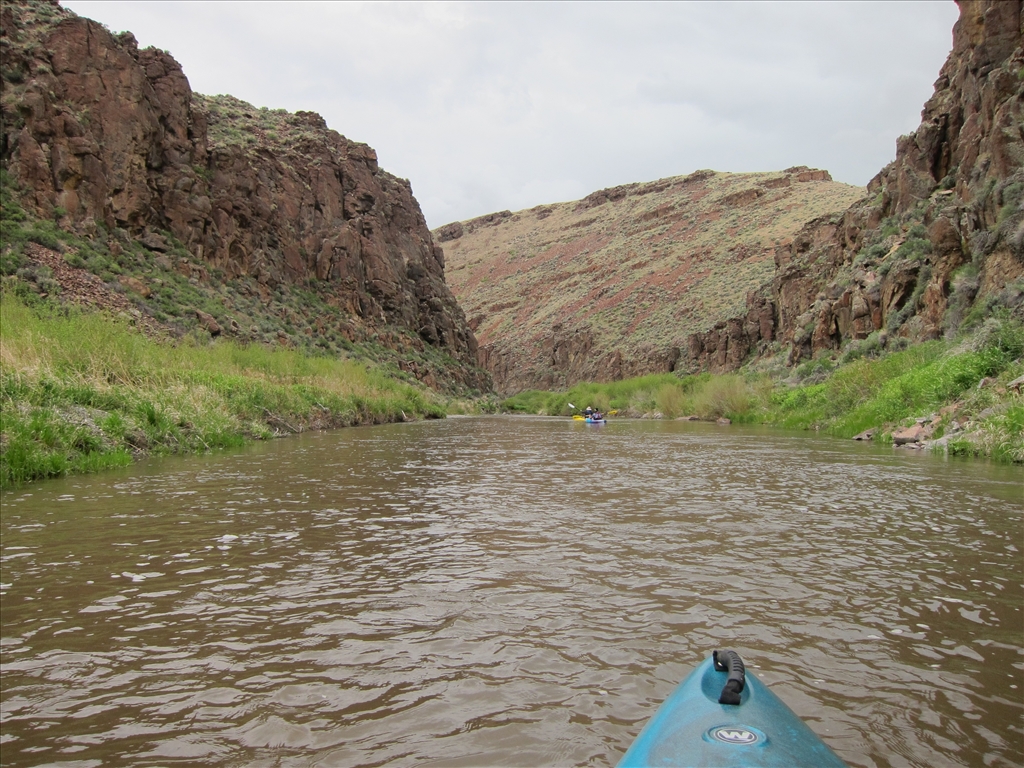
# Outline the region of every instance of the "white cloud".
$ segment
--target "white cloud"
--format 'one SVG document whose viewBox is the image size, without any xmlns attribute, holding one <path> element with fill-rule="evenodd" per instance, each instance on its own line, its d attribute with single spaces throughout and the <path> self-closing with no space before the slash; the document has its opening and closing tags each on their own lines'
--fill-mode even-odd
<svg viewBox="0 0 1024 768">
<path fill-rule="evenodd" d="M 75 0 L 64 3 L 79 14 L 134 33 L 142 44 L 168 49 L 181 62 L 195 91 L 231 94 L 260 106 L 319 111 L 333 129 L 376 148 L 383 168 L 410 180 L 431 226 L 507 208 L 513 210 L 581 196 L 603 187 L 685 173 L 701 167 L 732 171 L 778 169 L 799 164 L 828 168 L 836 179 L 862 185 L 894 156 L 896 136 L 914 129 L 948 49 L 957 12 L 954 2 L 542 3 L 143 2 Z"/>
</svg>

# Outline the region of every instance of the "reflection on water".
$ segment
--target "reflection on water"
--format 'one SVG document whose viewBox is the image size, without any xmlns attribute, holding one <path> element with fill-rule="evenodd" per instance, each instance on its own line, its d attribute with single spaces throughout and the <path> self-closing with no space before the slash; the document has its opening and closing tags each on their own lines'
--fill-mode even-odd
<svg viewBox="0 0 1024 768">
<path fill-rule="evenodd" d="M 852 766 L 1020 766 L 1024 760 L 1024 561 L 1024 473 L 1022 469 L 940 459 L 836 440 L 689 423 L 615 422 L 598 429 L 565 419 L 488 418 L 352 429 L 282 440 L 234 454 L 157 460 L 120 472 L 33 485 L 4 495 L 0 530 L 2 577 L 2 765 L 491 766 L 613 764 L 677 682 L 716 646 L 736 647 L 756 672 Z"/>
</svg>

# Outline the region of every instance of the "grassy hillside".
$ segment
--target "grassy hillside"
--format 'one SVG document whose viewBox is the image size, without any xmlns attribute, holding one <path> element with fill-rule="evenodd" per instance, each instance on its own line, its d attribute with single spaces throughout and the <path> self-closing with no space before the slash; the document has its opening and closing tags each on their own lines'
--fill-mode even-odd
<svg viewBox="0 0 1024 768">
<path fill-rule="evenodd" d="M 864 345 L 851 347 L 839 361 L 820 360 L 800 366 L 789 381 L 751 370 L 741 374 L 681 376 L 667 373 L 605 384 L 582 384 L 564 392 L 527 392 L 505 400 L 502 407 L 512 412 L 570 415 L 572 408 L 590 405 L 625 416 L 664 418 L 694 417 L 706 420 L 725 418 L 737 422 L 822 431 L 846 439 L 870 429 L 874 440 L 890 444 L 895 430 L 921 423 L 925 432 L 917 446 L 962 455 L 985 456 L 1001 461 L 1024 463 L 1024 325 L 1009 317 L 988 319 L 971 334 L 954 341 L 934 341 L 888 352 Z"/>
<path fill-rule="evenodd" d="M 804 223 L 819 216 L 844 210 L 865 193 L 862 188 L 832 182 L 824 172 L 790 168 L 790 172 L 734 174 L 701 171 L 691 175 L 600 191 L 581 201 L 540 206 L 513 214 L 506 212 L 436 229 L 434 235 L 444 242 L 448 280 L 482 346 L 491 345 L 514 357 L 519 365 L 536 365 L 545 355 L 544 343 L 554 326 L 590 330 L 601 354 L 617 349 L 628 355 L 644 344 L 661 348 L 684 345 L 689 335 L 744 312 L 746 294 L 772 280 L 775 243 L 788 242 Z"/>
</svg>

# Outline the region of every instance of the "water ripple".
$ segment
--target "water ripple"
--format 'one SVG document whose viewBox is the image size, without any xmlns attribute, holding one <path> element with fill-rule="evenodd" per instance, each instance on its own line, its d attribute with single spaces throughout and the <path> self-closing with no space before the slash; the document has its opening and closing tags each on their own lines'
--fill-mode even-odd
<svg viewBox="0 0 1024 768">
<path fill-rule="evenodd" d="M 674 685 L 715 646 L 736 646 L 751 667 L 852 766 L 1020 765 L 1024 672 L 1021 469 L 896 454 L 886 449 L 800 435 L 675 423 L 614 422 L 597 432 L 563 420 L 492 418 L 346 430 L 279 441 L 232 454 L 152 461 L 123 472 L 42 484 L 4 501 L 0 558 L 3 765 L 187 764 L 292 766 L 613 764 Z"/>
</svg>

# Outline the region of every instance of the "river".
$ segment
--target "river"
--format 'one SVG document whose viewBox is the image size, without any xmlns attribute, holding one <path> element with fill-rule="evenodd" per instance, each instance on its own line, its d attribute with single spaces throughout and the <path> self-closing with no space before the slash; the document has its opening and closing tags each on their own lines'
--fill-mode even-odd
<svg viewBox="0 0 1024 768">
<path fill-rule="evenodd" d="M 4 494 L 0 522 L 0 664 L 0 763 L 4 766 L 612 766 L 678 681 L 716 647 L 736 648 L 750 667 L 851 766 L 1021 766 L 1024 752 L 1024 469 L 797 433 L 683 422 L 614 421 L 600 428 L 562 419 L 485 417 L 348 429 L 277 440 L 235 452 L 151 459 L 124 470 L 31 484 Z"/>
</svg>

